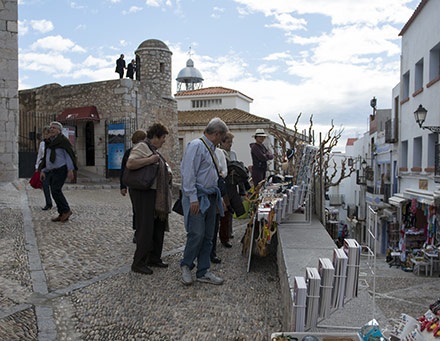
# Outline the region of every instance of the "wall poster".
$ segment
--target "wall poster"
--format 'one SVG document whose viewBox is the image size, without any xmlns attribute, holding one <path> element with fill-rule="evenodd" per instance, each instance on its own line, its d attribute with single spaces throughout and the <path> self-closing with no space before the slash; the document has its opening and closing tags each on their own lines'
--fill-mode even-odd
<svg viewBox="0 0 440 341">
<path fill-rule="evenodd" d="M 118 124 L 109 124 L 108 127 L 108 170 L 113 169 L 120 170 L 123 156 L 124 155 L 125 147 L 124 141 L 125 137 L 125 126 L 122 122 Z"/>
</svg>

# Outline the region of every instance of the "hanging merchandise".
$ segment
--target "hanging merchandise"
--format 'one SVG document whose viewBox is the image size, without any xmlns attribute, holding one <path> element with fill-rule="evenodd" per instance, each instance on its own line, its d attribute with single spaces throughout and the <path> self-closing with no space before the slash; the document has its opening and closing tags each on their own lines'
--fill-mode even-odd
<svg viewBox="0 0 440 341">
<path fill-rule="evenodd" d="M 411 207 L 410 209 L 413 214 L 415 214 L 417 209 L 417 203 L 416 199 L 412 199 L 411 203 Z"/>
</svg>

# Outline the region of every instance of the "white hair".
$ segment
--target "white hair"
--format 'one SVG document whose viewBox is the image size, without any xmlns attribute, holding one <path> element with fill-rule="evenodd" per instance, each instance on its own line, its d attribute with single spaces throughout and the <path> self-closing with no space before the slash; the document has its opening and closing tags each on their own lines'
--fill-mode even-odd
<svg viewBox="0 0 440 341">
<path fill-rule="evenodd" d="M 50 126 L 56 126 L 58 130 L 59 129 L 61 132 L 63 128 L 63 126 L 60 122 L 56 121 L 54 121 L 50 123 Z"/>
<path fill-rule="evenodd" d="M 225 134 L 229 131 L 227 126 L 225 122 L 219 118 L 217 117 L 216 117 L 212 119 L 211 120 L 208 124 L 205 129 L 205 132 L 208 134 L 212 134 L 218 132 L 224 134 Z"/>
</svg>

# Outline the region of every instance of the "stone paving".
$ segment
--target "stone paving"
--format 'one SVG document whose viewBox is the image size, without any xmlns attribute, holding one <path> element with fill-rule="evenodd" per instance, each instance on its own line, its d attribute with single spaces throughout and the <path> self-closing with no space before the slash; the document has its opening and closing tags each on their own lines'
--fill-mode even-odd
<svg viewBox="0 0 440 341">
<path fill-rule="evenodd" d="M 235 237 L 232 250 L 218 245 L 218 254 L 223 260 L 221 264 L 212 266 L 212 271 L 226 279 L 221 287 L 197 282 L 188 288 L 181 283 L 178 262 L 182 255 L 185 237 L 182 217 L 172 212 L 170 219 L 170 231 L 165 234 L 164 259 L 171 264 L 168 269 L 155 269 L 152 276 L 131 273 L 130 266 L 135 247 L 132 242 L 133 232 L 131 228 L 131 204 L 128 196 L 122 197 L 115 186 L 97 188 L 89 186 L 64 191 L 73 212 L 67 223 L 52 223 L 49 218 L 57 215 L 56 210 L 41 211 L 44 201 L 42 191 L 31 189 L 26 185 L 19 191 L 8 188 L 9 195 L 0 199 L 1 224 L 0 245 L 1 268 L 0 279 L 0 340 L 7 340 L 252 340 L 266 340 L 273 331 L 281 330 L 278 306 L 280 301 L 276 262 L 273 256 L 253 260 L 252 272 L 246 273 L 247 258 L 242 256 L 239 240 L 243 234 L 246 221 L 234 220 Z M 40 257 L 44 283 L 39 283 L 41 272 L 27 260 L 33 246 L 27 244 L 23 236 L 27 225 L 32 225 L 36 240 L 35 249 Z M 23 223 L 27 208 L 31 218 L 30 224 Z"/>
<path fill-rule="evenodd" d="M 66 223 L 53 223 L 49 219 L 57 214 L 55 209 L 45 212 L 41 210 L 44 200 L 42 192 L 30 188 L 21 181 L 15 187 L 11 184 L 0 186 L 0 340 L 267 340 L 272 332 L 281 331 L 280 300 L 280 287 L 274 255 L 263 258 L 253 257 L 251 272 L 247 273 L 247 257 L 242 257 L 240 240 L 246 221 L 234 220 L 233 249 L 228 249 L 218 246 L 218 254 L 223 260 L 221 264 L 212 266 L 212 270 L 227 281 L 221 286 L 198 283 L 188 287 L 181 284 L 178 262 L 182 255 L 185 236 L 182 217 L 173 213 L 170 217 L 170 231 L 165 235 L 164 258 L 171 266 L 167 269 L 155 269 L 152 276 L 131 273 L 130 266 L 135 247 L 132 242 L 131 205 L 128 197 L 122 197 L 116 185 L 91 185 L 71 186 L 65 192 L 74 213 Z M 415 317 L 420 316 L 439 295 L 440 279 L 437 272 L 434 277 L 418 276 L 387 265 L 382 257 L 378 257 L 376 283 L 376 308 L 381 321 L 386 321 L 386 327 L 403 312 Z M 361 268 L 361 281 L 362 301 L 371 304 L 373 281 L 364 263 Z M 346 308 L 334 314 L 325 324 L 340 325 L 360 308 L 354 299 Z"/>
</svg>

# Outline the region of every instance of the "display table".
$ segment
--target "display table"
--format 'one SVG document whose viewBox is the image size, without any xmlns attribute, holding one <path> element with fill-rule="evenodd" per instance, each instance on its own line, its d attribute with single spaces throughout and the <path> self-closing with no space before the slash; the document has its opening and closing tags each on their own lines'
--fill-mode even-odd
<svg viewBox="0 0 440 341">
<path fill-rule="evenodd" d="M 433 276 L 433 271 L 436 267 L 439 263 L 440 265 L 439 253 L 437 252 L 432 252 L 425 250 L 423 250 L 423 252 L 425 259 L 428 263 L 431 277 Z"/>
</svg>

